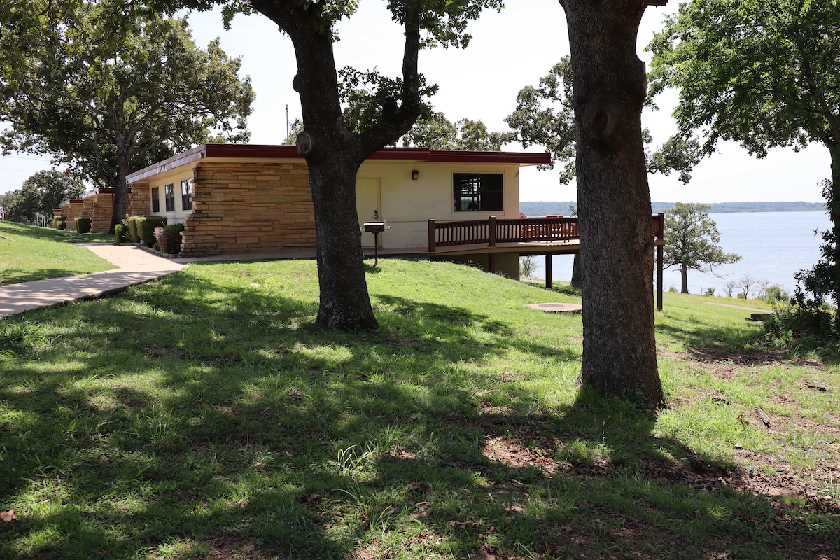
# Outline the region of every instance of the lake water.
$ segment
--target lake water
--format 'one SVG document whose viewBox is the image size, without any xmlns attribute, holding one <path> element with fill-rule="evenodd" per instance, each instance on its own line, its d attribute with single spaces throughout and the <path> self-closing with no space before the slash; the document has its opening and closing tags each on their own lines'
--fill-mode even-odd
<svg viewBox="0 0 840 560">
<path fill-rule="evenodd" d="M 739 254 L 743 260 L 733 264 L 716 267 L 714 273 L 689 271 L 688 281 L 690 293 L 699 293 L 714 287 L 719 296 L 724 294 L 727 281 L 736 280 L 746 275 L 758 281 L 764 281 L 784 287 L 790 293 L 795 287 L 794 274 L 802 269 L 811 267 L 819 259 L 819 247 L 821 240 L 813 231 L 827 229 L 831 223 L 824 212 L 757 212 L 753 213 L 718 213 L 709 215 L 716 221 L 721 237 L 721 245 L 725 251 Z M 554 279 L 564 281 L 570 280 L 572 269 L 572 256 L 553 256 Z M 671 287 L 679 289 L 681 281 L 678 268 L 664 271 L 664 286 L 666 290 Z M 544 278 L 544 257 L 537 257 L 535 277 Z"/>
</svg>

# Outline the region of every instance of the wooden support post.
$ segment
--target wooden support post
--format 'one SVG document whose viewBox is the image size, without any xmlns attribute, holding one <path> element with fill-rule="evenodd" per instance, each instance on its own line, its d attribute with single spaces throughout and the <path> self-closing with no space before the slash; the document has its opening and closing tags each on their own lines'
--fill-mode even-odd
<svg viewBox="0 0 840 560">
<path fill-rule="evenodd" d="M 428 253 L 435 253 L 436 247 L 436 229 L 435 220 L 428 220 Z"/>
<path fill-rule="evenodd" d="M 496 268 L 495 257 L 493 253 L 489 253 L 488 256 L 488 271 L 491 273 L 496 273 Z"/>
<path fill-rule="evenodd" d="M 496 245 L 497 235 L 497 220 L 496 216 L 489 216 L 489 244 L 491 247 Z"/>
<path fill-rule="evenodd" d="M 553 289 L 553 259 L 551 254 L 545 254 L 545 285 L 546 289 Z"/>
<path fill-rule="evenodd" d="M 663 266 L 664 248 L 662 244 L 657 244 L 656 249 L 656 257 L 657 279 L 656 284 L 657 310 L 662 311 L 663 309 Z"/>
</svg>

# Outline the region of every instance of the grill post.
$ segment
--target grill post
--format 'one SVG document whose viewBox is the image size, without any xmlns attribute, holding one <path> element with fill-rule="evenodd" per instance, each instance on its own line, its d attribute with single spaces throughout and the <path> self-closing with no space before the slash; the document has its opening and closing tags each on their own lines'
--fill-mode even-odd
<svg viewBox="0 0 840 560">
<path fill-rule="evenodd" d="M 436 249 L 436 225 L 435 220 L 430 219 L 428 222 L 428 253 L 434 253 Z"/>
</svg>

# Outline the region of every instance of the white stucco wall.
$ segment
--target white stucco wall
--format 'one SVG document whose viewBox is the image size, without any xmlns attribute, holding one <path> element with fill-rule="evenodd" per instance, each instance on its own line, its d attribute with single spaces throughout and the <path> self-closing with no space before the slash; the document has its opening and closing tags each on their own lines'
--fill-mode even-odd
<svg viewBox="0 0 840 560">
<path fill-rule="evenodd" d="M 179 167 L 169 173 L 154 177 L 149 180 L 149 197 L 150 203 L 149 208 L 153 208 L 151 200 L 153 195 L 154 189 L 158 189 L 160 208 L 160 212 L 151 212 L 152 215 L 167 217 L 167 224 L 174 224 L 185 223 L 186 219 L 193 211 L 182 209 L 181 185 L 181 181 L 188 179 L 192 180 L 195 164 L 192 164 Z M 175 206 L 175 210 L 167 212 L 165 202 L 165 184 L 174 184 Z M 193 194 L 195 194 L 195 187 L 193 187 Z"/>
<path fill-rule="evenodd" d="M 502 218 L 516 218 L 520 217 L 519 198 L 519 164 L 428 163 L 405 161 L 385 161 L 375 160 L 366 162 L 361 166 L 358 176 L 358 210 L 360 223 L 372 219 L 371 205 L 375 204 L 380 213 L 380 218 L 385 219 L 390 228 L 380 236 L 380 246 L 389 249 L 417 249 L 426 247 L 428 238 L 428 220 L 447 221 L 486 219 L 492 215 Z M 503 210 L 491 212 L 454 211 L 454 177 L 455 173 L 503 173 Z M 159 189 L 160 211 L 152 214 L 167 217 L 168 223 L 184 223 L 192 211 L 181 209 L 180 180 L 193 177 L 195 163 L 177 168 L 163 175 L 148 179 L 150 200 L 153 187 Z M 171 182 L 175 188 L 175 211 L 166 213 L 164 187 Z M 215 158 L 215 161 L 246 161 L 256 166 L 274 159 Z M 372 235 L 365 233 L 362 237 L 364 246 L 372 246 Z M 418 180 L 412 180 L 412 170 L 420 171 Z"/>
<path fill-rule="evenodd" d="M 447 221 L 485 219 L 493 215 L 500 218 L 518 218 L 520 214 L 519 205 L 519 166 L 515 164 L 469 164 L 368 161 L 361 166 L 358 177 L 360 189 L 372 188 L 379 183 L 381 217 L 386 220 L 391 229 L 381 234 L 381 247 L 391 249 L 405 249 L 426 247 L 428 238 L 428 220 Z M 503 210 L 493 212 L 455 211 L 453 176 L 457 173 L 503 173 Z M 362 205 L 371 198 L 359 190 L 359 220 L 364 221 L 370 218 L 369 213 Z M 363 234 L 363 245 L 372 246 L 372 234 Z M 413 169 L 419 170 L 419 178 L 415 181 L 410 177 Z"/>
</svg>

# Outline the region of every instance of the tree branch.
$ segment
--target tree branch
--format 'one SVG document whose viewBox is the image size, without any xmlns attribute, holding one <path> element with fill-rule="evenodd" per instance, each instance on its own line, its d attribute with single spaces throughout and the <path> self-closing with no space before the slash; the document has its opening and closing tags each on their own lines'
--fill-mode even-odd
<svg viewBox="0 0 840 560">
<path fill-rule="evenodd" d="M 359 157 L 363 160 L 376 150 L 395 141 L 410 130 L 420 113 L 420 77 L 418 67 L 419 61 L 420 39 L 421 0 L 407 0 L 405 12 L 405 42 L 402 69 L 402 77 L 401 104 L 397 111 L 389 113 L 385 107 L 380 122 L 359 135 Z"/>
</svg>

